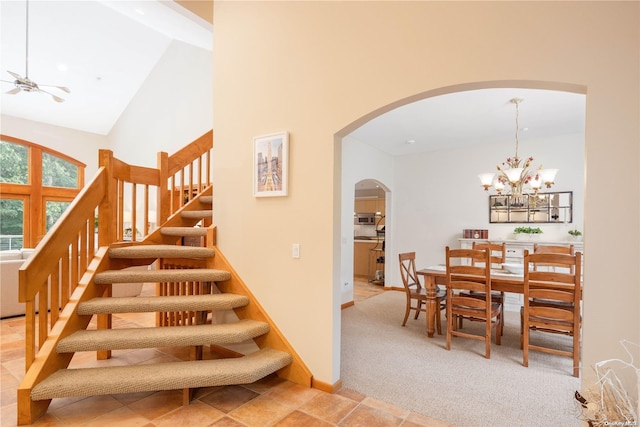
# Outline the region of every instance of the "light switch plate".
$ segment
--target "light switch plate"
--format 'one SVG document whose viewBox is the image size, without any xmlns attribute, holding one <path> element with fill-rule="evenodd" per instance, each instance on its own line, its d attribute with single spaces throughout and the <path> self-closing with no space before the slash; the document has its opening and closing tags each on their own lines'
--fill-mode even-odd
<svg viewBox="0 0 640 427">
<path fill-rule="evenodd" d="M 300 244 L 296 243 L 292 244 L 292 257 L 298 259 L 296 258 L 300 258 Z"/>
</svg>

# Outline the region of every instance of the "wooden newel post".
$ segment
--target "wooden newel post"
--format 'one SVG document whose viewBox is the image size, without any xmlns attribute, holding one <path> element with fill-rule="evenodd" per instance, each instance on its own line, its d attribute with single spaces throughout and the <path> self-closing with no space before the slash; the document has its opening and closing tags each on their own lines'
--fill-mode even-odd
<svg viewBox="0 0 640 427">
<path fill-rule="evenodd" d="M 99 152 L 99 167 L 104 167 L 107 175 L 106 195 L 99 205 L 98 212 L 98 246 L 107 246 L 116 241 L 116 223 L 115 210 L 116 184 L 113 178 L 113 151 L 100 149 Z"/>
</svg>

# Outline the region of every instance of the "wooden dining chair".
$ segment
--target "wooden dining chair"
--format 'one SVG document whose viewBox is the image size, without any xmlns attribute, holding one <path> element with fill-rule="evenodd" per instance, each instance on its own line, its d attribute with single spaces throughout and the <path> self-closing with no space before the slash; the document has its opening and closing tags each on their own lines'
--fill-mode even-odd
<svg viewBox="0 0 640 427">
<path fill-rule="evenodd" d="M 447 245 L 446 250 L 446 290 L 447 294 L 446 305 L 447 328 L 446 347 L 450 351 L 452 337 L 456 336 L 485 341 L 485 358 L 490 359 L 490 352 L 492 329 L 496 328 L 496 344 L 501 345 L 502 326 L 503 322 L 501 318 L 502 304 L 491 301 L 491 269 L 490 254 L 488 250 L 468 249 L 450 249 Z M 458 330 L 457 321 L 461 317 L 485 321 L 485 330 L 483 336 Z M 482 266 L 475 265 L 473 260 L 485 259 Z M 470 296 L 468 292 L 476 292 L 481 294 Z"/>
<path fill-rule="evenodd" d="M 490 261 L 491 269 L 502 270 L 506 257 L 506 243 L 475 242 L 472 243 L 472 249 L 477 250 L 487 250 L 490 254 Z M 491 295 L 492 301 L 501 304 L 501 321 L 504 322 L 504 292 L 500 291 L 492 291 Z M 473 261 L 474 265 L 484 265 L 484 258 L 482 259 Z M 480 292 L 470 292 L 468 295 L 474 296 L 478 294 L 484 299 L 484 295 Z M 462 316 L 459 320 L 459 327 L 463 328 L 463 319 Z"/>
<path fill-rule="evenodd" d="M 522 343 L 523 355 L 523 366 L 528 367 L 529 354 L 530 350 L 570 357 L 573 359 L 573 376 L 579 377 L 579 360 L 581 317 L 581 280 L 582 256 L 580 252 L 573 254 L 538 253 L 531 254 L 525 250 L 524 257 L 524 294 Z M 531 331 L 567 335 L 572 337 L 572 350 L 568 351 L 549 346 L 544 346 L 544 340 L 535 345 L 531 344 Z M 552 264 L 562 269 L 562 271 L 543 271 L 532 268 L 536 263 L 543 264 Z M 542 304 L 535 301 L 546 301 Z"/>
<path fill-rule="evenodd" d="M 415 315 L 414 319 L 418 319 L 420 312 L 427 312 L 426 305 L 427 300 L 425 287 L 420 282 L 416 273 L 415 258 L 415 252 L 399 253 L 399 258 L 400 270 L 406 296 L 406 309 L 404 319 L 402 324 L 403 328 L 406 324 L 410 311 L 415 309 Z M 445 291 L 436 285 L 436 301 L 438 308 L 434 314 L 438 334 L 442 336 L 441 321 L 441 311 L 446 308 L 444 301 L 446 297 Z"/>
</svg>

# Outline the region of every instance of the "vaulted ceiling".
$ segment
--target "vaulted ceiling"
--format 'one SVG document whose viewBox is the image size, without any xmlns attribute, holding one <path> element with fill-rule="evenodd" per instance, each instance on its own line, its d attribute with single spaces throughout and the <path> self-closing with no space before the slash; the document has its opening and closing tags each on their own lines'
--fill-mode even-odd
<svg viewBox="0 0 640 427">
<path fill-rule="evenodd" d="M 212 24 L 173 1 L 28 1 L 0 1 L 1 30 L 0 49 L 0 79 L 7 82 L 1 83 L 1 114 L 104 135 L 108 133 L 171 43 L 176 40 L 211 51 L 213 43 Z M 14 78 L 7 70 L 26 78 L 28 64 L 28 78 L 65 102 L 59 102 L 46 93 L 26 92 L 6 94 L 14 89 Z M 62 86 L 70 89 L 70 93 L 44 85 Z M 181 82 L 166 82 L 178 86 Z M 28 63 L 27 58 L 27 33 L 28 37 Z"/>
</svg>

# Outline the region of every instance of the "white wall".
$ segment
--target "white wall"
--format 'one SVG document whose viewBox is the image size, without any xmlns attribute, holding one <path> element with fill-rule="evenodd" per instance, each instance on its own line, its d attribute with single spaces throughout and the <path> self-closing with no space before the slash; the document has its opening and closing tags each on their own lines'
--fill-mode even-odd
<svg viewBox="0 0 640 427">
<path fill-rule="evenodd" d="M 173 153 L 213 128 L 213 82 L 211 76 L 213 72 L 213 60 L 211 52 L 179 41 L 173 41 L 108 135 L 115 156 L 131 164 L 156 167 L 156 152 L 163 151 Z"/>
<path fill-rule="evenodd" d="M 514 145 L 502 144 L 393 157 L 351 137 L 344 137 L 342 149 L 342 243 L 341 264 L 342 304 L 353 300 L 353 232 L 354 184 L 363 179 L 375 179 L 385 184 L 390 190 L 387 195 L 388 214 L 386 220 L 385 287 L 402 287 L 396 254 L 415 250 L 418 267 L 444 263 L 444 246 L 458 247 L 463 228 L 488 229 L 490 238 L 509 239 L 516 224 L 489 224 L 488 193 L 484 192 L 477 177 L 478 173 L 492 170 L 513 153 Z M 584 133 L 559 136 L 541 141 L 521 139 L 520 154 L 534 157 L 533 167 L 541 165 L 560 169 L 554 186 L 547 191 L 573 191 L 574 221 L 570 224 L 537 224 L 543 231 L 545 240 L 562 241 L 567 240 L 567 230 L 575 228 L 583 230 L 584 206 Z"/>
<path fill-rule="evenodd" d="M 88 183 L 96 173 L 98 165 L 98 149 L 109 148 L 109 142 L 106 136 L 75 130 L 3 115 L 0 119 L 0 133 L 38 144 L 58 151 L 86 164 L 85 175 L 85 182 Z"/>
<path fill-rule="evenodd" d="M 395 241 L 394 252 L 387 251 L 387 258 L 397 259 L 397 253 L 415 251 L 417 268 L 444 263 L 444 246 L 458 247 L 463 228 L 488 229 L 490 238 L 511 239 L 513 229 L 521 224 L 489 224 L 488 195 L 481 186 L 477 174 L 493 169 L 514 152 L 511 145 L 499 144 L 495 145 L 394 157 L 393 210 L 395 214 L 391 228 Z M 520 154 L 534 157 L 533 167 L 542 166 L 559 169 L 555 185 L 547 191 L 573 191 L 574 219 L 573 224 L 535 224 L 543 230 L 544 240 L 567 241 L 567 231 L 576 227 L 583 231 L 584 205 L 584 134 L 574 134 L 536 141 L 521 141 Z M 397 266 L 393 266 L 387 273 L 388 285 L 398 286 L 402 284 Z"/>
</svg>

